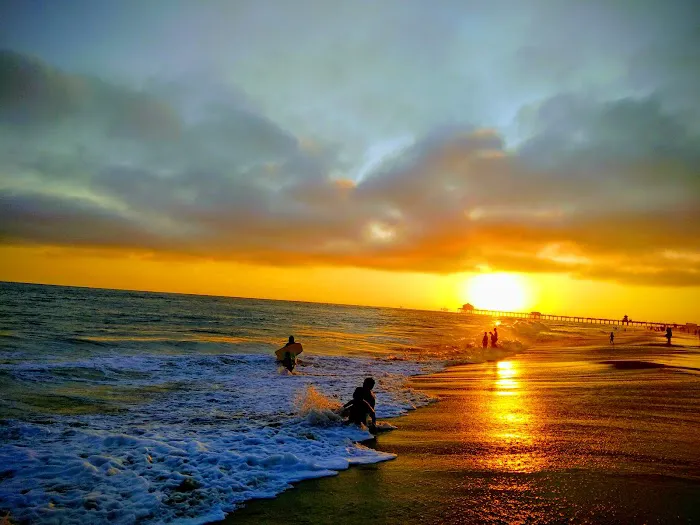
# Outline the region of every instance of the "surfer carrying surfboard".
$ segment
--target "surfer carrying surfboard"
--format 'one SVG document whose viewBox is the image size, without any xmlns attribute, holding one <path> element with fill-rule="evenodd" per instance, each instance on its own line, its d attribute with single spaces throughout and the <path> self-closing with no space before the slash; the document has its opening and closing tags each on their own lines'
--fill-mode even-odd
<svg viewBox="0 0 700 525">
<path fill-rule="evenodd" d="M 275 353 L 278 361 L 288 370 L 292 372 L 296 364 L 296 356 L 303 351 L 302 345 L 295 342 L 294 336 L 290 335 L 288 341 L 285 346 L 279 349 Z"/>
</svg>

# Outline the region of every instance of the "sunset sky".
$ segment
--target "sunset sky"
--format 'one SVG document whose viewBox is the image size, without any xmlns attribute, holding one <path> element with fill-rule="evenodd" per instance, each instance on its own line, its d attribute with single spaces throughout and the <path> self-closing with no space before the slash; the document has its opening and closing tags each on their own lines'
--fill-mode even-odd
<svg viewBox="0 0 700 525">
<path fill-rule="evenodd" d="M 700 10 L 694 0 L 544 1 L 397 0 L 359 1 L 5 0 L 0 13 L 0 280 L 425 308 L 455 307 L 474 298 L 471 278 L 480 273 L 512 274 L 526 294 L 519 307 L 549 312 L 666 321 L 700 321 Z"/>
</svg>

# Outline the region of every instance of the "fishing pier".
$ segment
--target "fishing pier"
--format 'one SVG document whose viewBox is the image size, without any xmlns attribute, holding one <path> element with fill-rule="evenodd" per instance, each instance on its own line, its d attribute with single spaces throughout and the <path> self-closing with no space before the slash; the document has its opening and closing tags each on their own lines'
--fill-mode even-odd
<svg viewBox="0 0 700 525">
<path fill-rule="evenodd" d="M 478 309 L 469 304 L 464 304 L 458 311 L 462 313 L 472 315 L 480 315 L 503 318 L 513 318 L 531 320 L 546 320 L 586 324 L 612 325 L 617 326 L 634 326 L 660 330 L 670 327 L 676 328 L 683 331 L 688 330 L 697 330 L 698 326 L 692 322 L 687 324 L 641 321 L 633 320 L 629 319 L 626 315 L 619 319 L 599 318 L 579 316 L 571 316 L 551 314 L 546 314 L 538 312 L 513 312 L 493 310 Z"/>
</svg>

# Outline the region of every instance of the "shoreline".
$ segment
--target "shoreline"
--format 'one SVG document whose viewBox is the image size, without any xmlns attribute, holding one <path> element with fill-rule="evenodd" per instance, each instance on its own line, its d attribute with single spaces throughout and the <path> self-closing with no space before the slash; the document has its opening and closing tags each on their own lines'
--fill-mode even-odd
<svg viewBox="0 0 700 525">
<path fill-rule="evenodd" d="M 244 502 L 240 508 L 231 513 L 227 513 L 224 519 L 204 522 L 208 525 L 231 525 L 247 518 L 240 516 L 251 506 L 263 505 L 277 501 L 280 497 L 298 490 L 304 491 L 309 489 L 315 492 L 317 489 L 311 487 L 324 480 L 336 479 L 352 471 L 359 470 L 374 470 L 380 465 L 397 462 L 399 456 L 394 454 L 394 457 L 374 463 L 365 463 L 351 464 L 347 469 L 338 471 L 334 474 L 316 478 L 311 478 L 292 483 L 289 488 L 271 498 L 257 498 Z M 382 438 L 401 431 L 401 421 L 420 411 L 428 409 L 439 404 L 441 400 L 435 397 L 425 405 L 415 408 L 407 413 L 394 417 L 384 418 L 380 421 L 391 421 L 397 428 L 380 434 Z M 381 452 L 390 452 L 384 449 L 378 443 L 379 437 L 375 436 L 371 438 L 352 442 Z M 438 372 L 430 372 L 409 377 L 409 382 L 416 378 L 433 376 L 454 367 L 450 364 Z M 455 367 L 470 366 L 462 364 Z M 253 518 L 253 523 L 257 523 L 256 518 Z"/>
<path fill-rule="evenodd" d="M 376 450 L 398 454 L 394 460 L 370 465 L 355 465 L 331 477 L 302 481 L 270 500 L 252 500 L 217 523 L 356 523 L 371 518 L 375 523 L 436 522 L 474 523 L 528 520 L 538 522 L 577 521 L 636 522 L 700 520 L 700 509 L 693 503 L 700 498 L 700 455 L 694 435 L 679 430 L 676 422 L 651 436 L 644 426 L 628 424 L 629 414 L 620 412 L 620 404 L 643 394 L 647 382 L 664 381 L 688 390 L 680 390 L 691 406 L 681 416 L 700 426 L 700 389 L 696 375 L 667 367 L 618 368 L 602 361 L 644 359 L 638 354 L 658 351 L 646 335 L 631 331 L 622 337 L 630 343 L 609 348 L 586 341 L 562 350 L 544 343 L 498 362 L 450 366 L 439 372 L 411 377 L 411 387 L 438 396 L 438 401 L 391 420 L 399 429 L 381 435 L 371 443 Z M 668 410 L 662 407 L 648 415 L 648 405 L 640 404 L 625 409 L 660 426 Z M 597 404 L 600 390 L 606 392 L 599 408 L 605 415 L 594 422 L 580 404 Z M 618 392 L 621 384 L 632 382 L 630 395 Z M 638 452 L 647 447 L 658 455 L 653 457 Z M 569 411 L 580 413 L 575 417 L 565 414 Z"/>
<path fill-rule="evenodd" d="M 350 464 L 346 470 L 339 470 L 330 475 L 310 478 L 291 483 L 291 487 L 270 498 L 255 498 L 244 502 L 241 508 L 233 512 L 227 513 L 224 519 L 204 522 L 208 525 L 228 524 L 235 520 L 240 510 L 245 508 L 253 502 L 265 502 L 274 501 L 282 495 L 300 487 L 307 483 L 326 479 L 335 478 L 354 469 L 370 469 L 379 465 L 396 461 L 399 456 L 394 453 L 394 457 L 372 463 L 360 463 Z M 453 368 L 493 363 L 506 359 L 512 358 L 524 351 L 522 347 L 513 351 L 500 346 L 496 348 L 488 347 L 493 353 L 494 349 L 500 356 L 477 363 L 459 363 L 451 364 L 447 361 L 441 365 L 439 369 L 413 375 L 406 378 L 411 390 L 423 391 L 410 383 L 419 378 L 427 378 L 447 371 Z M 432 396 L 425 404 L 411 409 L 406 413 L 391 417 L 382 418 L 380 422 L 399 422 L 415 413 L 440 403 L 439 396 Z M 393 453 L 383 449 L 378 444 L 379 436 L 384 436 L 397 432 L 402 427 L 398 426 L 390 431 L 384 431 L 371 438 L 352 442 L 380 452 Z"/>
</svg>

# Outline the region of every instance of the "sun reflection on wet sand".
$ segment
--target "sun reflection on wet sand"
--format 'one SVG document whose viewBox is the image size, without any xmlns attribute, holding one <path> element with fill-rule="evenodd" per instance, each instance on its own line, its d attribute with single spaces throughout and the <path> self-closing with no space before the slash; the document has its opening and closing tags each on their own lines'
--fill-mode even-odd
<svg viewBox="0 0 700 525">
<path fill-rule="evenodd" d="M 495 366 L 495 378 L 492 390 L 485 407 L 487 414 L 485 421 L 488 426 L 488 437 L 492 444 L 490 452 L 481 462 L 484 467 L 498 471 L 517 472 L 531 472 L 539 470 L 545 466 L 546 460 L 538 450 L 539 437 L 536 428 L 536 414 L 530 398 L 527 394 L 527 386 L 521 378 L 520 364 L 517 360 L 497 362 Z"/>
<path fill-rule="evenodd" d="M 502 396 L 515 396 L 519 393 L 517 391 L 520 387 L 519 381 L 515 378 L 518 372 L 515 364 L 511 361 L 502 361 L 497 363 L 497 376 L 498 378 L 496 382 L 497 391 L 497 395 Z"/>
</svg>

